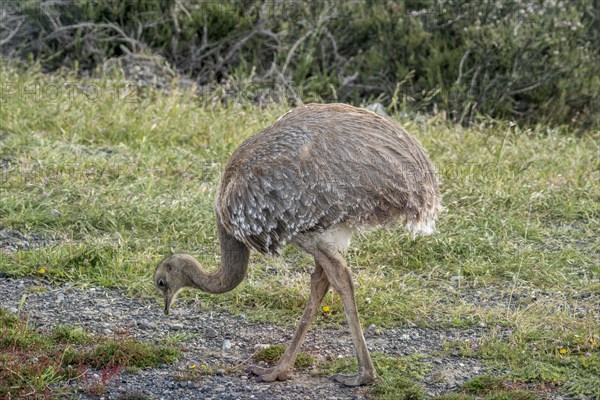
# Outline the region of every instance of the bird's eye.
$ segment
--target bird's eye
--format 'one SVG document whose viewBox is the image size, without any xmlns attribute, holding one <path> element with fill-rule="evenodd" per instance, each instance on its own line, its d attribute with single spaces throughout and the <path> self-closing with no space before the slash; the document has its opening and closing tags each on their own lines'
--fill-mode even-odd
<svg viewBox="0 0 600 400">
<path fill-rule="evenodd" d="M 163 286 L 164 288 L 165 284 L 163 280 L 161 278 L 157 283 L 158 287 L 162 288 Z"/>
</svg>

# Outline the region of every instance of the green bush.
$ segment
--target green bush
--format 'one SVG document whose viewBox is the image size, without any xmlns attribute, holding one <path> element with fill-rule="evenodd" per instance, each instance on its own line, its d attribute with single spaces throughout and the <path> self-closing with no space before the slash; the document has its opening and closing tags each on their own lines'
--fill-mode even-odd
<svg viewBox="0 0 600 400">
<path fill-rule="evenodd" d="M 492 1 L 450 0 L 321 2 L 306 0 L 286 4 L 264 0 L 233 0 L 228 3 L 163 0 L 151 0 L 99 2 L 89 0 L 60 3 L 20 2 L 8 8 L 5 33 L 1 34 L 4 54 L 39 60 L 46 69 L 73 66 L 89 72 L 110 58 L 135 53 L 160 54 L 181 72 L 193 78 L 201 85 L 217 85 L 227 82 L 242 82 L 247 87 L 235 88 L 252 99 L 260 102 L 276 88 L 286 87 L 285 97 L 294 100 L 340 101 L 358 104 L 378 99 L 393 111 L 424 112 L 443 112 L 453 121 L 469 123 L 482 114 L 528 123 L 570 124 L 583 128 L 600 126 L 600 97 L 598 3 L 584 0 L 545 2 L 532 0 Z"/>
</svg>

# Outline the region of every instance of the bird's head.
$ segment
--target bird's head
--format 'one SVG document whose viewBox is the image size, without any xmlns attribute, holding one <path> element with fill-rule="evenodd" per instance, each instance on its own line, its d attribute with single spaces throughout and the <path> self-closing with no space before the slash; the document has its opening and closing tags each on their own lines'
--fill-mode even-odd
<svg viewBox="0 0 600 400">
<path fill-rule="evenodd" d="M 172 254 L 161 262 L 157 267 L 154 274 L 154 281 L 157 287 L 162 293 L 164 297 L 164 314 L 168 315 L 170 307 L 174 302 L 178 293 L 184 288 L 190 286 L 190 281 L 189 274 L 190 270 L 194 268 L 194 261 L 192 257 L 185 254 Z"/>
</svg>

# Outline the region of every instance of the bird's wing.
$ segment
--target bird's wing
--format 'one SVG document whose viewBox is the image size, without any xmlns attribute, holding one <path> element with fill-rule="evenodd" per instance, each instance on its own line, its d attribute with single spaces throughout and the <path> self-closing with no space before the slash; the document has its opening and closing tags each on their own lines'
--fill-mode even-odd
<svg viewBox="0 0 600 400">
<path fill-rule="evenodd" d="M 273 131 L 254 136 L 240 147 L 232 157 L 233 164 L 226 169 L 217 199 L 217 214 L 228 231 L 245 244 L 267 254 L 279 253 L 284 245 L 300 233 L 325 229 L 344 221 L 359 226 L 389 222 L 403 215 L 409 227 L 418 230 L 432 226 L 439 201 L 434 168 L 421 146 L 397 124 L 383 119 L 348 118 L 347 114 L 328 116 L 328 124 L 317 121 L 313 123 L 306 118 L 295 125 L 288 124 L 284 137 L 276 138 Z M 276 145 L 269 147 L 264 144 L 270 137 Z M 278 132 L 276 124 L 272 129 Z"/>
<path fill-rule="evenodd" d="M 297 165 L 282 163 L 277 164 L 262 164 L 259 168 L 251 168 L 237 171 L 238 175 L 227 183 L 226 187 L 221 188 L 221 201 L 217 207 L 217 213 L 225 227 L 239 240 L 263 253 L 270 254 L 279 254 L 285 244 L 299 232 L 309 229 L 317 224 L 319 220 L 319 206 L 313 197 L 311 191 L 306 190 L 302 172 Z"/>
</svg>

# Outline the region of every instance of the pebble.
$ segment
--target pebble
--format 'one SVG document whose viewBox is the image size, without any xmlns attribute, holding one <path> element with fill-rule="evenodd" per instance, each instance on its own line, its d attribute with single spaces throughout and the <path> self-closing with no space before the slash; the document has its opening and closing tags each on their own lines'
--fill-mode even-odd
<svg viewBox="0 0 600 400">
<path fill-rule="evenodd" d="M 184 328 L 183 324 L 175 323 L 173 323 L 169 325 L 169 329 L 172 330 L 180 330 Z"/>
<path fill-rule="evenodd" d="M 287 343 L 285 338 L 293 334 L 293 328 L 267 323 L 259 323 L 226 314 L 207 311 L 184 312 L 185 299 L 180 300 L 180 308 L 165 318 L 160 305 L 154 300 L 126 296 L 123 292 L 114 289 L 90 290 L 66 286 L 52 285 L 40 279 L 22 279 L 0 278 L 0 307 L 14 314 L 27 315 L 31 326 L 49 328 L 61 324 L 83 327 L 87 333 L 113 336 L 113 329 L 137 340 L 162 344 L 174 343 L 182 352 L 181 359 L 172 364 L 132 371 L 124 370 L 106 384 L 104 398 L 111 399 L 142 396 L 146 398 L 171 400 L 198 399 L 221 399 L 292 400 L 313 399 L 363 400 L 372 398 L 370 387 L 359 389 L 342 387 L 325 376 L 313 375 L 308 371 L 295 371 L 292 380 L 270 384 L 257 382 L 253 375 L 239 372 L 226 372 L 235 366 L 241 366 L 255 350 L 274 344 Z M 476 359 L 465 359 L 443 354 L 444 342 L 466 340 L 473 336 L 480 339 L 486 328 L 437 330 L 414 327 L 383 329 L 373 325 L 366 329 L 373 332 L 380 329 L 381 333 L 367 336 L 368 348 L 393 356 L 421 354 L 434 357 L 429 362 L 432 370 L 420 382 L 425 392 L 437 395 L 458 387 L 477 374 L 492 373 Z M 323 359 L 339 359 L 355 356 L 351 336 L 347 328 L 312 326 L 302 348 Z M 77 381 L 67 385 L 68 397 L 77 400 L 89 399 L 84 393 L 94 379 L 91 374 L 87 382 Z M 213 375 L 196 374 L 202 364 L 215 371 Z M 190 369 L 190 365 L 198 365 L 196 372 Z M 101 378 L 101 371 L 91 371 Z M 31 291 L 32 287 L 47 289 Z M 18 309 L 25 294 L 21 310 Z"/>
<path fill-rule="evenodd" d="M 142 329 L 148 329 L 151 327 L 150 323 L 147 319 L 143 319 L 137 322 L 137 326 Z"/>
</svg>

